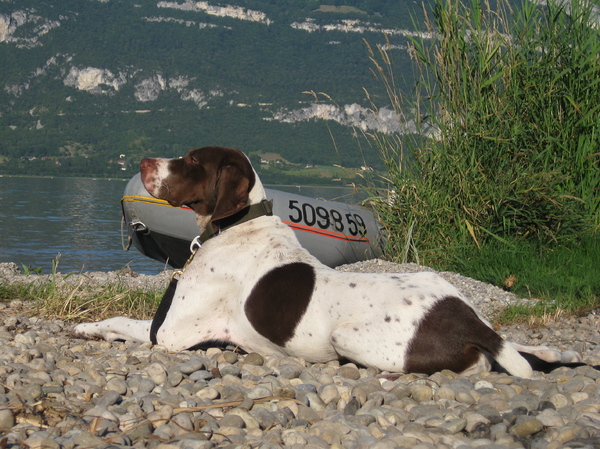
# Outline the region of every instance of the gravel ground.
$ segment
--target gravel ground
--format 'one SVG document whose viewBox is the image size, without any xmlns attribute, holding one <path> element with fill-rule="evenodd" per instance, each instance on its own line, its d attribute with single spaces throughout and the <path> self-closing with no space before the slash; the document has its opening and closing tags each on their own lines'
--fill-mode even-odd
<svg viewBox="0 0 600 449">
<path fill-rule="evenodd" d="M 89 341 L 70 337 L 69 324 L 57 319 L 44 320 L 34 316 L 35 305 L 15 299 L 0 306 L 0 448 L 104 448 L 115 447 L 160 448 L 259 448 L 284 447 L 373 449 L 403 447 L 419 449 L 434 448 L 600 448 L 600 372 L 590 367 L 562 368 L 547 375 L 539 373 L 526 380 L 494 372 L 465 377 L 446 371 L 429 376 L 414 374 L 396 374 L 361 368 L 349 363 L 310 364 L 299 358 L 239 354 L 233 347 L 172 353 L 148 343 Z M 521 325 L 500 328 L 500 334 L 522 344 L 545 344 L 562 349 L 579 349 L 587 363 L 600 364 L 600 315 L 594 314 L 579 318 L 564 318 L 533 330 Z M 484 314 L 489 316 L 511 303 L 524 301 L 500 289 L 453 273 L 440 273 L 464 292 Z M 151 276 L 120 272 L 67 276 L 62 282 L 79 282 L 78 276 L 86 276 L 86 283 L 101 285 L 117 281 L 138 288 L 165 288 L 169 273 Z M 340 267 L 346 271 L 387 272 L 427 270 L 414 264 L 399 265 L 377 260 Z M 0 283 L 42 281 L 44 277 L 19 275 L 15 264 L 0 264 Z"/>
</svg>

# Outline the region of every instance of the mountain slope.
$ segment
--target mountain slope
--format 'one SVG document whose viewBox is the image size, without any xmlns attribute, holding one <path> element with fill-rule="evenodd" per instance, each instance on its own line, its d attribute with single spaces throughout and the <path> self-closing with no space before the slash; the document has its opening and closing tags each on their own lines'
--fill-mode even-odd
<svg viewBox="0 0 600 449">
<path fill-rule="evenodd" d="M 394 48 L 391 52 L 399 68 L 409 69 L 406 41 L 411 14 L 408 1 L 347 0 L 343 6 L 327 6 L 313 0 L 263 1 L 232 0 L 226 4 L 184 1 L 116 0 L 62 0 L 59 5 L 49 0 L 3 0 L 0 7 L 0 173 L 41 173 L 110 175 L 125 168 L 132 169 L 140 158 L 148 155 L 177 156 L 192 147 L 215 144 L 238 147 L 251 154 L 273 152 L 294 163 L 361 165 L 378 163 L 374 154 L 362 154 L 353 127 L 374 128 L 380 125 L 359 105 L 366 105 L 364 88 L 377 98 L 380 90 L 370 71 L 364 39 L 372 45 L 385 44 L 384 30 Z M 386 127 L 398 126 L 393 116 L 385 116 Z M 318 101 L 306 91 L 325 92 L 333 101 L 320 94 Z"/>
</svg>

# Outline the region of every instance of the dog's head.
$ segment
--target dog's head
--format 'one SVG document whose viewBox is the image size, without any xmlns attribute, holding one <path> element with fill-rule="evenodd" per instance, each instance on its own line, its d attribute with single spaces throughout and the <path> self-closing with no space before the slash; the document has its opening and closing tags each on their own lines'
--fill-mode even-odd
<svg viewBox="0 0 600 449">
<path fill-rule="evenodd" d="M 174 159 L 143 159 L 140 165 L 142 182 L 150 194 L 177 207 L 185 205 L 193 209 L 198 216 L 202 228 L 210 222 L 230 216 L 249 205 L 249 194 L 256 182 L 256 175 L 247 157 L 240 150 L 218 147 L 205 147 L 190 151 L 185 157 Z"/>
</svg>

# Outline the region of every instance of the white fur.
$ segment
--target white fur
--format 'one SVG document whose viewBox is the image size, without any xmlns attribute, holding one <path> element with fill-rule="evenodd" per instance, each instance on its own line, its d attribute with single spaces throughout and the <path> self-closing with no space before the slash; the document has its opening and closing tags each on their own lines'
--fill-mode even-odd
<svg viewBox="0 0 600 449">
<path fill-rule="evenodd" d="M 154 173 L 150 178 L 145 180 L 145 184 L 146 188 L 151 195 L 156 196 L 163 185 L 163 180 L 168 176 L 169 172 L 168 165 L 169 159 L 162 158 L 154 159 L 156 163 L 156 169 Z"/>
</svg>

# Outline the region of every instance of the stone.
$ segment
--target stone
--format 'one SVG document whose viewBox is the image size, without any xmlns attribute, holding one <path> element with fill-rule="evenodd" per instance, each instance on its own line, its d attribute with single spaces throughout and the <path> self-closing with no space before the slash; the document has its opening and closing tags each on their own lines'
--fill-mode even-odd
<svg viewBox="0 0 600 449">
<path fill-rule="evenodd" d="M 114 390 L 110 389 L 101 397 L 100 397 L 96 403 L 96 406 L 103 407 L 107 407 L 115 404 L 121 400 L 121 394 Z"/>
<path fill-rule="evenodd" d="M 239 415 L 233 414 L 228 414 L 224 416 L 224 417 L 219 420 L 219 426 L 222 427 L 232 427 L 241 428 L 245 427 L 245 422 Z"/>
<path fill-rule="evenodd" d="M 527 416 L 522 419 L 518 419 L 514 426 L 510 429 L 510 433 L 516 435 L 520 437 L 524 437 L 532 435 L 542 430 L 544 426 L 542 422 L 535 418 Z"/>
<path fill-rule="evenodd" d="M 238 360 L 238 354 L 235 353 L 230 351 L 227 351 L 223 353 L 223 357 L 226 362 L 232 364 L 236 363 Z"/>
<path fill-rule="evenodd" d="M 208 387 L 200 390 L 195 394 L 196 397 L 200 399 L 206 399 L 213 400 L 219 397 L 220 395 L 219 391 L 216 388 L 212 387 Z"/>
<path fill-rule="evenodd" d="M 292 379 L 297 378 L 302 372 L 302 367 L 298 365 L 285 364 L 278 367 L 279 376 L 285 379 Z"/>
<path fill-rule="evenodd" d="M 293 429 L 288 430 L 284 430 L 281 435 L 282 440 L 285 446 L 302 445 L 302 446 L 306 445 L 306 439 L 304 435 Z"/>
<path fill-rule="evenodd" d="M 328 404 L 332 402 L 335 404 L 339 401 L 341 397 L 337 387 L 333 384 L 327 384 L 329 385 L 324 385 L 320 388 L 319 395 L 324 404 Z"/>
<path fill-rule="evenodd" d="M 157 428 L 162 425 L 168 423 L 173 415 L 173 407 L 167 404 L 160 407 L 153 412 L 147 414 L 147 419 L 151 422 L 153 427 Z"/>
<path fill-rule="evenodd" d="M 352 397 L 351 399 L 344 408 L 343 413 L 346 415 L 355 415 L 359 408 L 360 408 L 360 404 L 357 398 L 356 397 Z"/>
<path fill-rule="evenodd" d="M 349 379 L 357 380 L 360 379 L 360 373 L 356 366 L 348 364 L 341 367 L 339 369 L 337 373 L 340 376 Z"/>
<path fill-rule="evenodd" d="M 122 379 L 117 378 L 113 378 L 108 381 L 106 385 L 106 389 L 114 391 L 120 395 L 125 395 L 127 392 L 127 383 Z"/>
<path fill-rule="evenodd" d="M 258 399 L 273 396 L 272 392 L 265 386 L 259 385 L 247 393 L 247 398 Z"/>
<path fill-rule="evenodd" d="M 249 353 L 244 359 L 244 363 L 246 364 L 258 366 L 262 366 L 264 363 L 264 359 L 261 354 L 255 353 Z"/>
<path fill-rule="evenodd" d="M 321 419 L 319 415 L 314 410 L 310 408 L 305 406 L 299 405 L 298 408 L 297 418 L 306 420 L 310 422 L 315 422 L 320 420 Z"/>
<path fill-rule="evenodd" d="M 183 439 L 179 440 L 177 447 L 179 448 L 192 449 L 211 449 L 216 445 L 211 441 L 199 439 L 193 439 L 187 438 L 189 439 Z"/>
<path fill-rule="evenodd" d="M 568 406 L 573 404 L 573 401 L 569 397 L 559 393 L 552 395 L 549 399 L 550 402 L 558 409 Z"/>
<path fill-rule="evenodd" d="M 415 401 L 420 402 L 431 400 L 433 392 L 431 387 L 427 385 L 421 384 L 412 384 L 410 388 L 411 395 Z"/>
<path fill-rule="evenodd" d="M 151 380 L 157 385 L 163 385 L 167 380 L 167 374 L 166 370 L 164 366 L 161 362 L 155 362 L 147 366 L 146 371 Z"/>
<path fill-rule="evenodd" d="M 130 429 L 127 433 L 130 439 L 134 442 L 137 440 L 143 440 L 147 438 L 151 435 L 153 431 L 153 427 L 150 421 L 146 419 L 143 419 Z"/>
<path fill-rule="evenodd" d="M 466 427 L 467 421 L 466 419 L 462 418 L 456 418 L 458 419 L 453 419 L 449 421 L 445 422 L 441 425 L 439 427 L 448 431 L 452 434 L 455 434 L 462 431 Z"/>
<path fill-rule="evenodd" d="M 455 393 L 453 389 L 449 387 L 443 386 L 439 388 L 438 388 L 434 395 L 434 400 L 438 401 L 443 399 L 450 400 L 455 400 Z"/>
<path fill-rule="evenodd" d="M 74 449 L 78 447 L 188 448 L 195 449 L 258 447 L 386 449 L 397 446 L 421 449 L 472 447 L 554 449 L 595 444 L 600 430 L 600 411 L 596 399 L 600 394 L 600 372 L 590 367 L 562 368 L 550 374 L 535 372 L 532 380 L 489 372 L 466 376 L 444 371 L 433 375 L 389 373 L 348 363 L 340 367 L 339 361 L 316 363 L 293 357 L 256 354 L 241 355 L 228 349 L 195 350 L 173 353 L 149 343 L 76 340 L 67 333 L 69 325 L 38 318 L 33 307 L 26 316 L 21 311 L 29 302 L 21 300 L 16 308 L 0 302 L 0 432 L 7 447 L 23 446 Z M 576 345 L 572 340 L 595 341 L 600 318 L 594 315 L 577 319 L 566 317 L 534 331 L 518 324 L 501 331 L 508 339 L 531 345 L 546 340 L 555 342 L 561 353 Z M 585 362 L 600 356 L 600 349 L 581 344 Z M 504 306 L 508 301 L 499 300 L 488 305 Z M 471 294 L 481 295 L 479 282 Z M 239 402 L 225 403 L 235 397 Z"/>
<path fill-rule="evenodd" d="M 357 384 L 352 388 L 351 395 L 359 400 L 360 404 L 364 405 L 368 398 L 371 393 L 377 392 L 381 391 L 381 386 L 375 384 L 371 382 L 362 382 Z"/>
<path fill-rule="evenodd" d="M 29 436 L 24 442 L 25 446 L 30 449 L 60 449 L 60 444 L 53 439 L 48 432 L 44 431 L 40 432 L 36 432 Z"/>
<path fill-rule="evenodd" d="M 0 431 L 6 431 L 11 429 L 15 424 L 15 419 L 12 410 L 7 407 L 0 406 Z"/>
<path fill-rule="evenodd" d="M 97 447 L 102 445 L 106 441 L 102 438 L 94 435 L 87 431 L 77 431 L 77 433 L 73 436 L 72 441 L 75 446 L 86 447 Z"/>
<path fill-rule="evenodd" d="M 557 411 L 553 409 L 547 408 L 535 416 L 545 427 L 562 427 L 566 424 L 564 418 L 559 415 Z"/>
<path fill-rule="evenodd" d="M 481 424 L 488 425 L 491 423 L 487 418 L 480 414 L 475 412 L 473 412 L 466 415 L 466 419 L 465 430 L 471 434 L 475 428 Z"/>
<path fill-rule="evenodd" d="M 264 430 L 270 429 L 274 426 L 279 422 L 275 414 L 266 409 L 262 407 L 254 407 L 249 413 L 255 418 L 258 423 L 260 428 Z"/>
<path fill-rule="evenodd" d="M 189 375 L 204 368 L 204 364 L 199 358 L 193 358 L 188 361 L 179 364 L 178 368 L 181 373 L 185 375 Z"/>
<path fill-rule="evenodd" d="M 235 415 L 240 417 L 244 421 L 245 427 L 249 429 L 260 428 L 260 425 L 257 419 L 252 416 L 248 411 L 239 408 L 235 408 L 230 410 L 226 416 L 231 415 Z"/>
<path fill-rule="evenodd" d="M 455 392 L 455 400 L 460 403 L 463 403 L 468 405 L 472 405 L 476 403 L 476 401 L 472 395 L 471 392 L 463 390 L 459 390 L 458 392 Z"/>
</svg>

